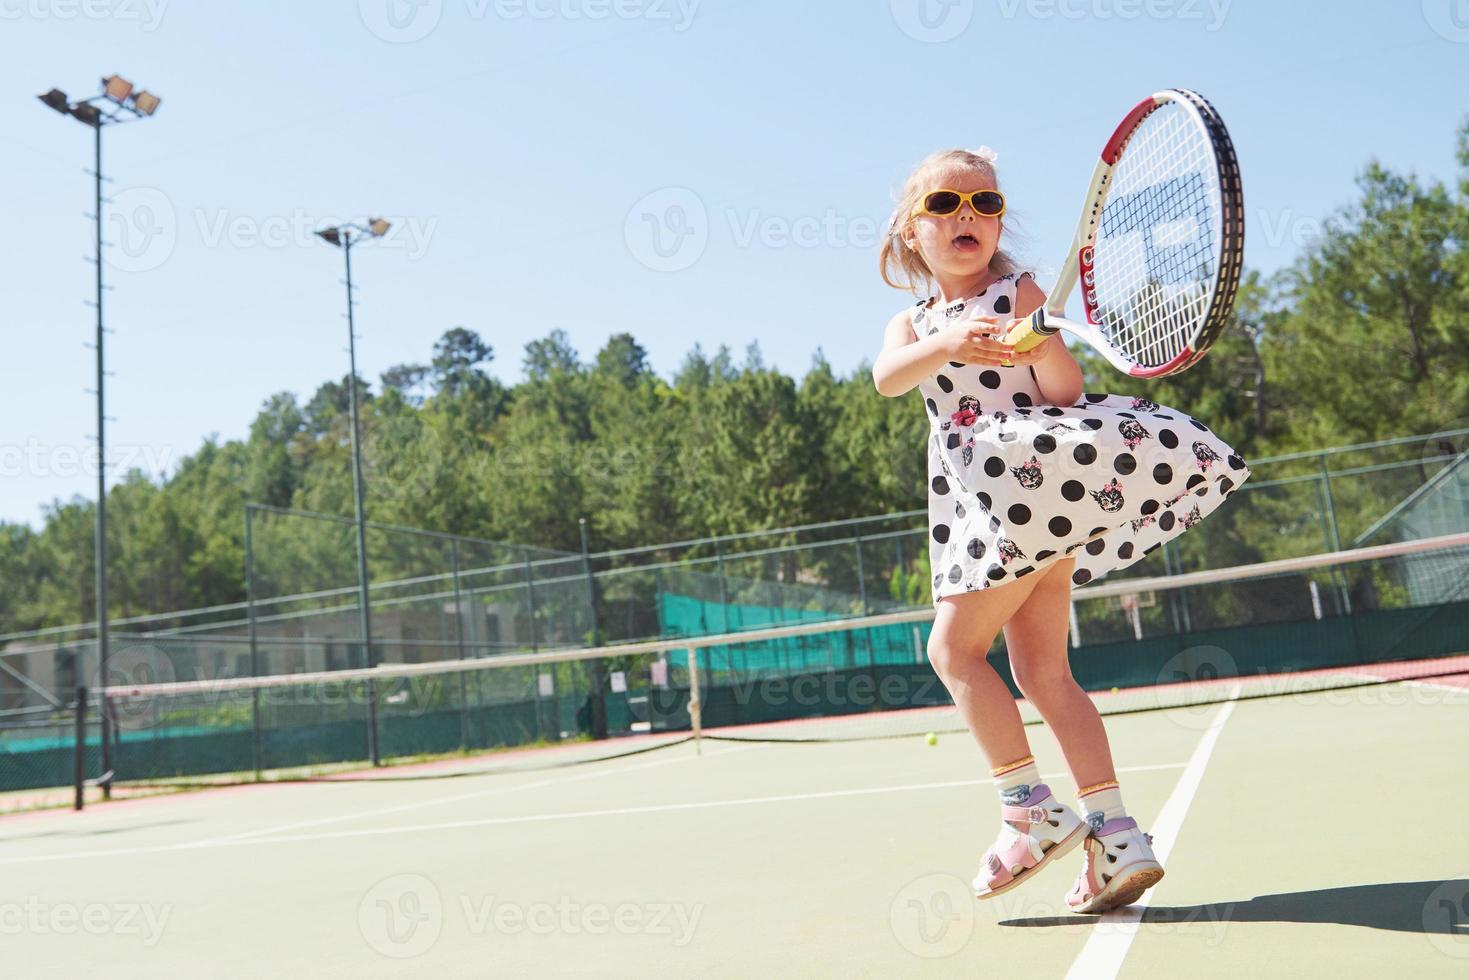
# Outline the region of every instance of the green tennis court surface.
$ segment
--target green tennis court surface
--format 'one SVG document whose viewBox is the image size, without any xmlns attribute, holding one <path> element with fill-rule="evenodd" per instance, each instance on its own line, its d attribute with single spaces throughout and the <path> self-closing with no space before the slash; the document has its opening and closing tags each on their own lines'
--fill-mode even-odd
<svg viewBox="0 0 1469 980">
<path fill-rule="evenodd" d="M 979 904 L 966 886 L 997 826 L 996 802 L 981 757 L 967 735 L 945 734 L 933 748 L 918 737 L 802 744 L 705 741 L 700 756 L 690 742 L 585 766 L 431 779 L 383 779 L 245 786 L 6 818 L 0 825 L 0 920 L 8 962 L 27 964 L 27 976 L 306 975 L 322 977 L 560 975 L 609 976 L 991 976 L 1016 971 L 1028 976 L 1463 976 L 1469 968 L 1469 841 L 1460 828 L 1469 793 L 1456 764 L 1469 718 L 1469 688 L 1462 675 L 1112 716 L 1107 722 L 1130 810 L 1156 835 L 1169 875 L 1133 909 L 1098 918 L 1071 915 L 1061 899 L 1081 861 L 1077 852 L 1015 891 Z M 1046 729 L 1030 729 L 1042 770 L 1064 797 L 1074 789 Z"/>
</svg>

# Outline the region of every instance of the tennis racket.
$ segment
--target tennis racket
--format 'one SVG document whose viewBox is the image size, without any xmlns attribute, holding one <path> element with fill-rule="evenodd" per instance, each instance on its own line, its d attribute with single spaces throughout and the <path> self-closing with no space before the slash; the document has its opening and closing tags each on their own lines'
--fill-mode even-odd
<svg viewBox="0 0 1469 980">
<path fill-rule="evenodd" d="M 1196 92 L 1167 88 L 1142 101 L 1127 114 L 1104 146 L 1088 189 L 1075 236 L 1047 302 L 1005 337 L 1020 351 L 1029 350 L 1060 329 L 1087 342 L 1119 370 L 1136 377 L 1153 378 L 1180 372 L 1198 361 L 1221 334 L 1233 306 L 1241 270 L 1244 229 L 1243 200 L 1238 166 L 1230 137 L 1213 107 Z M 1079 283 L 1085 321 L 1064 318 L 1065 303 Z"/>
</svg>

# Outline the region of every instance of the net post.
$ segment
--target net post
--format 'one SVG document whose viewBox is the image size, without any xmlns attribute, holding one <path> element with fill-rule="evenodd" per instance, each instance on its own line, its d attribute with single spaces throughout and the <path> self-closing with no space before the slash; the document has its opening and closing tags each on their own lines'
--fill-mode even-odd
<svg viewBox="0 0 1469 980">
<path fill-rule="evenodd" d="M 696 754 L 702 755 L 702 711 L 697 647 L 688 647 L 688 655 L 690 695 L 689 708 L 692 735 L 696 745 Z"/>
<path fill-rule="evenodd" d="M 87 703 L 88 689 L 84 685 L 76 687 L 74 766 L 74 810 L 81 811 L 84 807 L 86 772 L 85 758 L 86 752 Z"/>
</svg>

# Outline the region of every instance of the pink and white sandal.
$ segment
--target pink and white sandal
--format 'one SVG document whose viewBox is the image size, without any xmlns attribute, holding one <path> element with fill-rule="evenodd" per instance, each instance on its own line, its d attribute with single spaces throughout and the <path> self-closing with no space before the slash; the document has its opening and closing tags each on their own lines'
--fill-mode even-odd
<svg viewBox="0 0 1469 980">
<path fill-rule="evenodd" d="M 1152 836 L 1139 830 L 1133 817 L 1122 817 L 1108 821 L 1087 836 L 1083 868 L 1065 900 L 1072 911 L 1080 913 L 1098 913 L 1131 904 L 1139 899 L 1144 892 L 1165 875 L 1151 848 Z"/>
<path fill-rule="evenodd" d="M 1001 816 L 1004 823 L 999 839 L 984 855 L 980 871 L 972 883 L 978 899 L 986 899 L 1005 892 L 1030 878 L 1051 860 L 1070 851 L 1086 838 L 1091 827 L 1067 806 L 1054 799 L 1046 784 L 1034 785 L 1024 805 L 1001 805 Z"/>
</svg>

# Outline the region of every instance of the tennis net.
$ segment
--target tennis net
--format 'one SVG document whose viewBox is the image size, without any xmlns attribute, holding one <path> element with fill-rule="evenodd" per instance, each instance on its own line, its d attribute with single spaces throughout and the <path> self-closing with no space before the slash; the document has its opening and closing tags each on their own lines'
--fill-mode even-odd
<svg viewBox="0 0 1469 980">
<path fill-rule="evenodd" d="M 661 748 L 695 738 L 797 741 L 874 738 L 964 729 L 925 652 L 934 614 L 927 606 L 870 616 L 593 648 L 278 676 L 206 679 L 106 687 L 89 698 L 92 710 L 107 710 L 115 720 L 114 783 L 124 785 L 230 774 L 246 779 L 279 772 L 321 776 L 378 762 L 451 758 L 418 766 L 368 769 L 377 778 L 556 766 Z M 1229 699 L 1306 693 L 1426 678 L 1469 677 L 1469 646 L 1463 628 L 1469 608 L 1469 533 L 1181 575 L 1108 579 L 1073 593 L 1070 660 L 1073 673 L 1104 713 L 1191 707 Z M 1001 638 L 988 658 L 1016 693 Z"/>
</svg>

